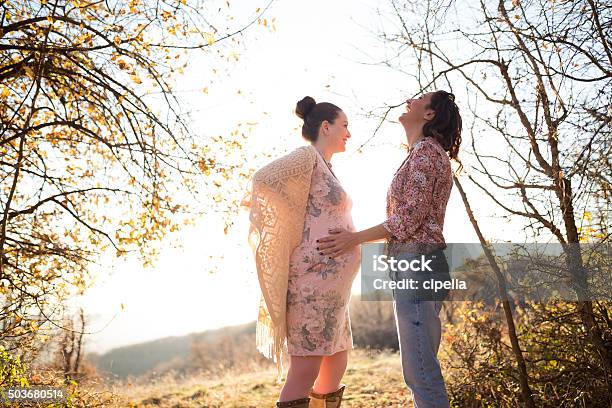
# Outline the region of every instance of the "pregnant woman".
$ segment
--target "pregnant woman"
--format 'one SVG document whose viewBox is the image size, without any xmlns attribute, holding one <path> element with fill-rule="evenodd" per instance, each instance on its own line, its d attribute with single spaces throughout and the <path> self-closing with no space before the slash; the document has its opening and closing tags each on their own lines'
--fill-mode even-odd
<svg viewBox="0 0 612 408">
<path fill-rule="evenodd" d="M 305 97 L 296 105 L 296 115 L 303 119 L 302 136 L 312 144 L 300 148 L 260 169 L 253 177 L 250 218 L 251 224 L 250 238 L 255 250 L 255 258 L 262 295 L 257 327 L 257 346 L 266 356 L 275 358 L 280 370 L 285 340 L 290 361 L 287 377 L 276 407 L 339 407 L 344 389 L 340 384 L 347 366 L 348 350 L 353 347 L 348 308 L 352 284 L 359 266 L 359 247 L 355 246 L 341 255 L 331 258 L 322 254 L 316 241 L 336 228 L 355 231 L 350 213 L 352 202 L 335 175 L 330 162 L 333 154 L 345 151 L 346 142 L 350 138 L 347 117 L 341 109 L 330 103 L 316 103 L 312 97 Z"/>
</svg>

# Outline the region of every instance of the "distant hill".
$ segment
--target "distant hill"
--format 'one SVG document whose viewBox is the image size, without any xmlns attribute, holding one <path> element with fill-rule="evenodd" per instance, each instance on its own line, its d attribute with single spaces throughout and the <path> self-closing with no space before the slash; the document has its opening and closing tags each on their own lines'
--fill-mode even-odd
<svg viewBox="0 0 612 408">
<path fill-rule="evenodd" d="M 182 369 L 190 363 L 190 358 L 194 344 L 203 344 L 207 343 L 214 344 L 229 336 L 234 339 L 255 336 L 255 322 L 243 325 L 229 327 L 181 336 L 169 337 L 112 349 L 102 354 L 94 353 L 87 354 L 86 358 L 97 367 L 99 371 L 121 378 L 125 378 L 129 376 L 138 376 L 156 371 L 164 371 L 170 368 Z"/>
<path fill-rule="evenodd" d="M 245 369 L 254 362 L 263 366 L 268 362 L 255 348 L 255 321 L 244 325 L 234 326 L 176 337 L 169 337 L 113 349 L 103 354 L 91 353 L 86 357 L 101 372 L 120 379 L 132 376 L 160 375 L 172 370 L 176 374 L 193 374 L 198 371 L 213 371 L 230 368 L 237 369 Z M 398 350 L 398 344 L 392 302 L 383 302 L 359 301 L 359 296 L 352 296 L 350 311 L 354 343 L 356 347 Z"/>
</svg>

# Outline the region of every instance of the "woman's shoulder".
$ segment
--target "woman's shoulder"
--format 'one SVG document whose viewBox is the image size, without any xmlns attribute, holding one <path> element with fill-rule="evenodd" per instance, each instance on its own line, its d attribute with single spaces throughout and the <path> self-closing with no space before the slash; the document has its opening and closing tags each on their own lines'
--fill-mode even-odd
<svg viewBox="0 0 612 408">
<path fill-rule="evenodd" d="M 414 148 L 414 155 L 423 156 L 427 156 L 433 159 L 441 159 L 444 161 L 449 161 L 448 156 L 444 149 L 437 140 L 431 137 L 426 137 L 418 143 Z"/>
<path fill-rule="evenodd" d="M 417 168 L 426 168 L 437 173 L 444 174 L 449 173 L 450 169 L 450 160 L 447 154 L 439 143 L 434 138 L 426 137 L 415 146 L 411 160 L 411 169 Z"/>
<path fill-rule="evenodd" d="M 310 145 L 304 145 L 306 146 L 301 146 L 296 148 L 292 151 L 285 155 L 284 157 L 291 157 L 296 159 L 299 158 L 311 159 L 316 157 L 316 152 L 314 146 Z"/>
<path fill-rule="evenodd" d="M 317 156 L 316 149 L 311 145 L 307 145 L 305 146 L 301 146 L 297 148 L 292 152 L 287 155 L 289 161 L 294 162 L 298 166 L 305 166 L 311 168 L 316 166 Z"/>
<path fill-rule="evenodd" d="M 436 150 L 441 147 L 437 141 L 434 138 L 430 137 L 423 137 L 414 147 L 414 151 L 415 153 L 420 152 L 422 153 Z"/>
<path fill-rule="evenodd" d="M 299 153 L 311 156 L 310 155 L 314 156 L 316 154 L 316 150 L 314 146 L 312 145 L 304 145 L 306 146 L 301 146 L 295 149 L 294 152 L 301 152 Z"/>
<path fill-rule="evenodd" d="M 254 175 L 254 180 L 259 180 L 267 178 L 271 175 L 275 175 L 281 172 L 285 175 L 290 175 L 298 173 L 303 173 L 311 171 L 316 160 L 316 153 L 313 146 L 302 146 L 285 155 L 274 160 L 257 171 Z"/>
<path fill-rule="evenodd" d="M 316 157 L 316 152 L 314 146 L 310 145 L 301 146 L 286 154 L 277 159 L 278 160 L 286 161 L 303 162 L 303 161 L 310 162 Z"/>
</svg>

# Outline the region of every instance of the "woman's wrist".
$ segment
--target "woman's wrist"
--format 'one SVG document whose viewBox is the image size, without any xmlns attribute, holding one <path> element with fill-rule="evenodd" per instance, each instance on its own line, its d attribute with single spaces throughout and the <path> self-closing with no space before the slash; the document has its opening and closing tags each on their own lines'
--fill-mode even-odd
<svg viewBox="0 0 612 408">
<path fill-rule="evenodd" d="M 373 242 L 377 241 L 391 237 L 391 233 L 384 227 L 384 224 L 380 224 L 365 230 L 359 231 L 354 233 L 356 244 L 354 245 L 362 244 L 366 242 Z"/>
<path fill-rule="evenodd" d="M 377 239 L 374 229 L 375 227 L 359 231 L 354 233 L 354 239 L 355 245 L 359 245 L 368 242 L 372 241 Z"/>
</svg>

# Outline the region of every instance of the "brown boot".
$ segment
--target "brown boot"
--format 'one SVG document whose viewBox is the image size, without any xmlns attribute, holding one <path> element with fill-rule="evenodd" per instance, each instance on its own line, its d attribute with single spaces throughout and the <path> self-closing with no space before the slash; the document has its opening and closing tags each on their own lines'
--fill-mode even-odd
<svg viewBox="0 0 612 408">
<path fill-rule="evenodd" d="M 310 398 L 304 398 L 300 399 L 281 402 L 277 402 L 276 405 L 277 408 L 309 408 L 309 404 Z"/>
<path fill-rule="evenodd" d="M 311 400 L 310 408 L 339 408 L 341 404 L 343 394 L 345 387 L 343 384 L 337 391 L 330 393 L 325 394 L 321 394 L 310 392 Z"/>
</svg>

